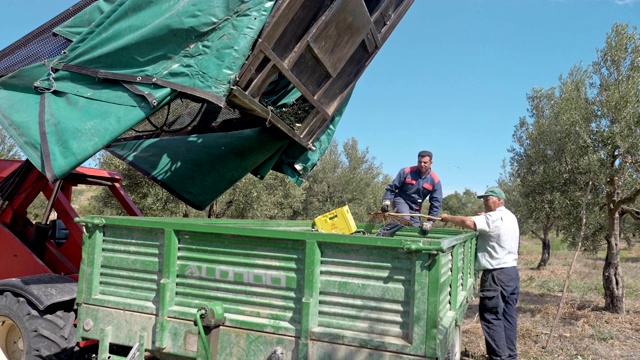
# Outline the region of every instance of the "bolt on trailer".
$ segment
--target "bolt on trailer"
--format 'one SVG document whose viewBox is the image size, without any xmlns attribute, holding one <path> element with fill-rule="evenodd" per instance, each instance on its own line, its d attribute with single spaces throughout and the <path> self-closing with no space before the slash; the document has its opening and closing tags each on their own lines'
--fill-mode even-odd
<svg viewBox="0 0 640 360">
<path fill-rule="evenodd" d="M 79 341 L 100 340 L 99 360 L 129 355 L 132 349 L 141 349 L 159 358 L 218 359 L 455 359 L 460 357 L 460 326 L 475 287 L 475 232 L 436 228 L 425 238 L 408 229 L 391 238 L 355 234 L 351 235 L 315 232 L 308 221 L 272 221 L 90 216 L 79 220 L 87 229 L 77 299 Z M 110 344 L 126 350 L 122 354 L 109 353 Z M 143 359 L 141 350 L 135 359 Z"/>
</svg>

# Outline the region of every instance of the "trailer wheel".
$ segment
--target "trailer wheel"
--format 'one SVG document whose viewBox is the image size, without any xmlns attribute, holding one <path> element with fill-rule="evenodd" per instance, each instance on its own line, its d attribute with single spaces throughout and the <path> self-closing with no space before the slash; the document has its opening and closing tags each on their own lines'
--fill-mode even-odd
<svg viewBox="0 0 640 360">
<path fill-rule="evenodd" d="M 453 331 L 454 331 L 452 342 L 446 355 L 445 360 L 461 360 L 461 327 L 458 325 L 456 325 Z"/>
<path fill-rule="evenodd" d="M 52 313 L 42 312 L 32 306 L 23 297 L 16 297 L 10 293 L 5 293 L 0 296 L 0 348 L 8 360 L 43 359 L 70 359 L 76 342 L 74 322 L 75 316 L 72 312 L 59 309 Z"/>
</svg>

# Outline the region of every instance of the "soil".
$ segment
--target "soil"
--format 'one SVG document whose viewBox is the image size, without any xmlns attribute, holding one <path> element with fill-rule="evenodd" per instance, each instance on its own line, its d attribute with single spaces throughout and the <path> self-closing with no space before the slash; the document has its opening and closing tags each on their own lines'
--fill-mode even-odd
<svg viewBox="0 0 640 360">
<path fill-rule="evenodd" d="M 544 270 L 535 270 L 540 257 L 540 241 L 533 239 L 524 239 L 521 245 L 519 267 L 521 278 L 521 293 L 518 306 L 518 345 L 519 359 L 569 359 L 573 360 L 600 359 L 640 359 L 640 273 L 640 245 L 629 249 L 623 249 L 621 257 L 621 270 L 625 280 L 625 314 L 614 314 L 604 310 L 604 294 L 602 288 L 602 269 L 604 252 L 596 254 L 579 254 L 573 270 L 561 314 L 548 346 L 546 347 L 558 309 L 568 271 L 575 252 L 561 248 L 554 252 L 552 247 L 551 259 Z M 469 306 L 462 328 L 462 359 L 485 359 L 484 339 L 478 316 L 478 297 Z"/>
</svg>

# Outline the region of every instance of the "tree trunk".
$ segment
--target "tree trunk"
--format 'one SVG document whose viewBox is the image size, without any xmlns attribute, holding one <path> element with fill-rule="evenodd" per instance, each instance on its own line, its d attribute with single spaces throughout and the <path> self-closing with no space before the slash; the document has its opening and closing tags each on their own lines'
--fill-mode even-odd
<svg viewBox="0 0 640 360">
<path fill-rule="evenodd" d="M 548 261 L 550 257 L 550 240 L 547 233 L 547 236 L 543 239 L 541 239 L 542 245 L 542 253 L 541 258 L 538 265 L 537 266 L 537 270 L 540 270 L 546 267 Z"/>
<path fill-rule="evenodd" d="M 207 210 L 207 218 L 211 219 L 214 218 L 215 218 L 217 211 L 217 200 L 210 204 Z"/>
<path fill-rule="evenodd" d="M 605 262 L 603 269 L 603 284 L 605 296 L 605 310 L 615 313 L 619 313 L 623 314 L 625 312 L 624 299 L 624 281 L 620 267 L 620 218 L 617 212 L 609 213 L 609 229 L 607 239 L 607 252 Z"/>
<path fill-rule="evenodd" d="M 550 234 L 554 226 L 553 222 L 547 221 L 543 227 L 543 231 L 542 236 L 538 235 L 535 231 L 531 232 L 540 239 L 542 243 L 542 253 L 541 258 L 537 266 L 536 270 L 541 270 L 545 268 L 550 258 Z"/>
</svg>

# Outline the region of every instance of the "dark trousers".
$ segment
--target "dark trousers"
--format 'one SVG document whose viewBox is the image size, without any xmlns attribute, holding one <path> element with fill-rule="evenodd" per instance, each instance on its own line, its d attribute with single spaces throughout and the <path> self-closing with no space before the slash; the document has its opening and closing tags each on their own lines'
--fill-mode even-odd
<svg viewBox="0 0 640 360">
<path fill-rule="evenodd" d="M 405 200 L 399 197 L 395 197 L 393 200 L 393 204 L 397 212 L 402 214 L 411 213 L 415 213 L 419 214 L 420 213 L 419 209 L 415 209 L 413 205 L 408 204 Z M 403 216 L 408 220 L 412 220 L 413 226 L 418 227 L 420 226 L 420 218 L 417 216 Z"/>
<path fill-rule="evenodd" d="M 393 200 L 393 206 L 396 212 L 401 214 L 416 213 L 420 212 L 416 210 L 400 197 L 395 197 Z M 378 236 L 393 237 L 395 233 L 402 229 L 404 225 L 395 222 L 391 222 L 384 225 L 378 232 Z M 413 226 L 418 227 L 420 226 L 420 218 L 416 216 L 404 216 L 402 217 L 408 220 L 412 220 Z"/>
<path fill-rule="evenodd" d="M 517 318 L 516 309 L 519 293 L 519 273 L 517 267 L 510 267 L 500 269 L 484 270 L 481 277 L 479 293 L 479 311 L 482 328 L 485 336 L 486 349 L 489 360 L 517 359 Z"/>
</svg>

